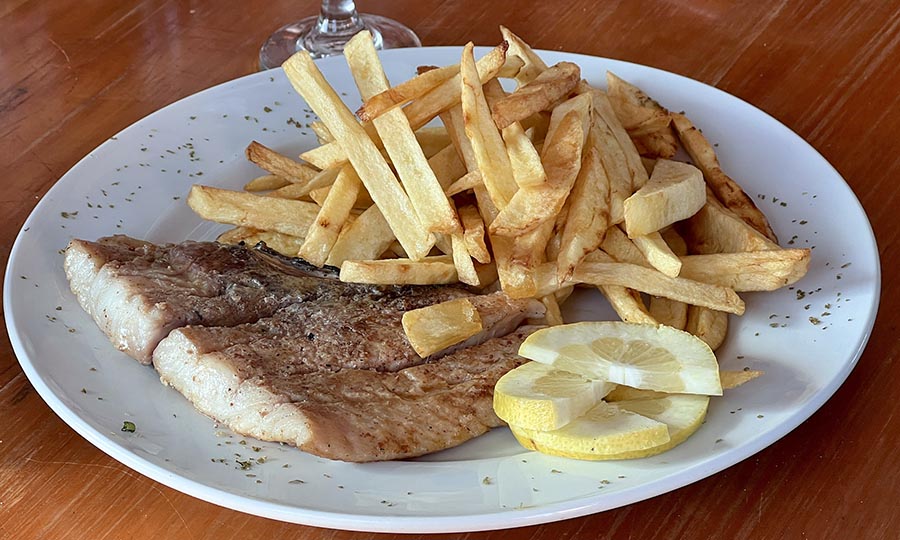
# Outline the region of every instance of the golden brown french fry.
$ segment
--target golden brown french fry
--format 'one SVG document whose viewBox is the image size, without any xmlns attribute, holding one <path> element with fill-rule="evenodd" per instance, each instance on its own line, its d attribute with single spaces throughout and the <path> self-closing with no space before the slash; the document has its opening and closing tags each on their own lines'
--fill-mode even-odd
<svg viewBox="0 0 900 540">
<path fill-rule="evenodd" d="M 368 98 L 356 113 L 362 121 L 368 122 L 394 107 L 403 105 L 422 96 L 459 73 L 459 64 L 438 68 L 425 71 L 410 79 Z"/>
<path fill-rule="evenodd" d="M 473 53 L 473 45 L 470 43 L 465 46 L 461 61 L 461 100 L 465 133 L 472 146 L 478 170 L 481 171 L 483 182 L 495 206 L 500 210 L 506 206 L 518 188 L 513 177 L 512 169 L 506 149 L 500 134 L 490 117 L 490 112 L 475 65 Z"/>
<path fill-rule="evenodd" d="M 609 101 L 607 94 L 594 88 L 592 91 L 594 111 L 604 122 L 618 143 L 624 155 L 625 160 L 631 175 L 631 189 L 635 190 L 641 187 L 648 181 L 649 177 L 641 161 L 640 156 L 633 142 L 615 114 Z"/>
<path fill-rule="evenodd" d="M 605 252 L 610 255 L 617 261 L 651 267 L 643 254 L 634 243 L 618 226 L 612 226 L 607 231 L 603 241 L 600 247 Z"/>
<path fill-rule="evenodd" d="M 657 320 L 648 310 L 638 292 L 621 286 L 609 285 L 604 285 L 597 287 L 623 322 L 646 324 L 658 324 Z"/>
<path fill-rule="evenodd" d="M 305 237 L 318 212 L 316 204 L 299 201 L 260 196 L 245 192 L 233 191 L 198 185 L 193 185 L 187 201 L 193 211 L 203 218 L 216 222 L 264 230 L 270 230 L 298 237 Z"/>
<path fill-rule="evenodd" d="M 655 157 L 671 158 L 678 150 L 677 138 L 670 126 L 671 120 L 667 110 L 637 87 L 621 79 L 611 72 L 607 72 L 608 94 L 615 113 L 633 139 L 640 154 Z"/>
<path fill-rule="evenodd" d="M 334 141 L 334 137 L 331 134 L 326 125 L 322 122 L 318 120 L 310 123 L 310 127 L 316 135 L 317 138 L 320 144 L 326 144 Z"/>
<path fill-rule="evenodd" d="M 462 222 L 464 230 L 464 237 L 468 251 L 474 259 L 483 264 L 488 264 L 491 260 L 491 255 L 485 242 L 485 227 L 481 216 L 473 205 L 465 205 L 458 208 L 458 213 Z"/>
<path fill-rule="evenodd" d="M 546 176 L 539 154 L 532 141 L 526 134 L 519 122 L 514 122 L 502 130 L 502 137 L 506 146 L 513 172 L 513 176 L 518 187 L 522 187 L 539 185 L 546 182 Z"/>
<path fill-rule="evenodd" d="M 809 249 L 780 249 L 763 251 L 682 256 L 682 275 L 690 279 L 732 288 L 736 291 L 769 291 L 793 284 L 803 277 L 808 270 L 811 252 Z"/>
<path fill-rule="evenodd" d="M 610 183 L 595 147 L 589 146 L 584 154 L 581 167 L 568 202 L 568 210 L 560 242 L 560 252 L 558 258 L 558 273 L 561 281 L 568 278 L 585 255 L 599 247 L 610 225 L 609 203 L 610 195 Z"/>
<path fill-rule="evenodd" d="M 720 203 L 710 191 L 706 203 L 694 216 L 684 222 L 683 233 L 691 248 L 692 252 L 701 254 L 714 253 L 730 253 L 748 251 L 757 251 L 780 248 L 774 243 Z"/>
<path fill-rule="evenodd" d="M 741 188 L 737 183 L 722 171 L 713 148 L 707 140 L 685 115 L 672 112 L 671 117 L 676 131 L 681 142 L 693 161 L 702 171 L 707 184 L 725 206 L 770 240 L 777 244 L 777 238 L 764 214 L 756 207 L 752 200 Z"/>
<path fill-rule="evenodd" d="M 449 234 L 462 233 L 462 227 L 427 160 L 405 115 L 401 109 L 391 109 L 372 121 L 406 191 L 413 208 L 422 224 L 427 231 Z M 361 31 L 345 45 L 344 54 L 361 94 L 365 99 L 387 89 L 389 86 L 369 32 Z"/>
<path fill-rule="evenodd" d="M 293 183 L 305 183 L 312 179 L 319 171 L 295 161 L 267 147 L 256 141 L 252 141 L 246 150 L 246 155 L 249 161 L 269 172 Z"/>
<path fill-rule="evenodd" d="M 329 266 L 340 267 L 345 260 L 368 260 L 377 258 L 388 249 L 395 240 L 393 232 L 377 206 L 373 205 L 367 209 L 352 222 L 344 226 L 326 261 Z"/>
<path fill-rule="evenodd" d="M 428 159 L 428 163 L 435 175 L 442 188 L 446 191 L 451 184 L 465 174 L 467 170 L 453 144 L 450 144 Z"/>
<path fill-rule="evenodd" d="M 704 341 L 714 351 L 720 347 L 726 338 L 728 326 L 728 314 L 721 311 L 718 311 L 704 307 L 693 305 L 689 306 L 686 324 L 684 329 L 688 332 Z"/>
<path fill-rule="evenodd" d="M 660 130 L 655 132 L 641 135 L 634 137 L 635 145 L 642 159 L 646 157 L 653 159 L 659 158 L 670 159 L 676 155 L 678 148 L 678 141 L 669 125 Z"/>
<path fill-rule="evenodd" d="M 532 49 L 527 43 L 504 26 L 499 26 L 504 40 L 509 44 L 509 49 L 508 54 L 522 59 L 524 64 L 518 71 L 515 76 L 516 81 L 520 86 L 529 83 L 542 72 L 546 70 L 547 66 L 543 61 Z"/>
<path fill-rule="evenodd" d="M 725 287 L 703 283 L 681 277 L 671 278 L 655 270 L 627 263 L 603 263 L 583 262 L 576 269 L 570 281 L 596 285 L 617 285 L 637 290 L 648 294 L 670 298 L 691 304 L 703 306 L 740 315 L 744 313 L 744 303 L 732 289 Z"/>
<path fill-rule="evenodd" d="M 243 241 L 246 245 L 254 246 L 262 241 L 269 248 L 287 257 L 295 257 L 304 240 L 303 238 L 291 236 L 273 231 L 267 231 L 244 227 L 238 227 L 221 234 L 217 239 L 218 242 L 228 244 L 237 244 Z"/>
<path fill-rule="evenodd" d="M 669 247 L 659 232 L 652 232 L 645 235 L 635 237 L 631 239 L 635 246 L 639 249 L 650 266 L 658 270 L 669 277 L 676 277 L 680 274 L 682 267 L 682 261 Z"/>
<path fill-rule="evenodd" d="M 306 196 L 313 190 L 332 185 L 341 169 L 339 168 L 326 169 L 317 173 L 314 177 L 307 181 L 302 183 L 293 183 L 275 190 L 267 194 L 271 197 L 287 199 L 300 199 Z"/>
<path fill-rule="evenodd" d="M 454 148 L 457 154 L 459 161 L 463 164 L 465 169 L 463 173 L 453 178 L 454 181 L 461 177 L 467 171 L 471 173 L 477 172 L 480 176 L 480 173 L 474 151 L 470 142 L 465 133 L 462 109 L 462 105 L 456 105 L 450 109 L 441 113 L 440 118 L 447 130 Z"/>
<path fill-rule="evenodd" d="M 373 202 L 365 189 L 360 189 L 352 208 L 362 210 L 372 206 Z M 315 189 L 309 193 L 309 197 L 320 206 L 323 205 L 332 187 L 333 186 L 327 186 Z"/>
<path fill-rule="evenodd" d="M 431 158 L 443 149 L 450 145 L 451 141 L 447 132 L 443 126 L 428 127 L 426 126 L 415 131 L 415 138 L 427 158 Z"/>
<path fill-rule="evenodd" d="M 742 385 L 749 381 L 764 375 L 765 372 L 756 370 L 745 369 L 740 371 L 736 371 L 720 370 L 720 380 L 723 390 L 732 389 Z"/>
<path fill-rule="evenodd" d="M 348 161 L 346 154 L 337 142 L 332 141 L 311 149 L 300 154 L 300 158 L 313 166 L 323 170 L 334 168 L 339 168 Z"/>
<path fill-rule="evenodd" d="M 475 170 L 465 174 L 446 188 L 445 192 L 448 197 L 473 189 L 477 186 L 483 185 L 482 176 L 479 170 Z"/>
<path fill-rule="evenodd" d="M 551 105 L 566 97 L 574 88 L 580 79 L 580 69 L 576 64 L 569 62 L 561 62 L 545 70 L 530 82 L 522 86 L 512 93 L 492 105 L 492 116 L 497 127 L 502 129 L 515 122 L 521 121 L 538 112 L 550 109 Z"/>
<path fill-rule="evenodd" d="M 342 169 L 322 204 L 314 222 L 310 227 L 304 242 L 298 253 L 299 256 L 314 266 L 320 267 L 324 265 L 357 199 L 361 186 L 360 179 L 351 166 L 345 165 Z"/>
<path fill-rule="evenodd" d="M 591 130 L 591 138 L 592 144 L 599 154 L 605 173 L 609 179 L 610 187 L 610 223 L 615 224 L 622 223 L 624 219 L 624 200 L 633 193 L 632 182 L 632 177 L 625 154 L 612 131 L 596 110 L 593 115 L 593 124 Z"/>
<path fill-rule="evenodd" d="M 498 235 L 517 236 L 533 231 L 543 223 L 554 218 L 561 210 L 574 184 L 581 166 L 581 156 L 590 122 L 590 94 L 582 94 L 557 107 L 553 113 L 547 139 L 542 151 L 542 160 L 548 181 L 540 185 L 523 188 L 516 193 L 490 226 L 491 232 Z M 555 120 L 561 114 L 561 119 Z"/>
<path fill-rule="evenodd" d="M 469 285 L 478 286 L 481 284 L 465 239 L 462 234 L 453 234 L 451 237 L 451 246 L 453 263 L 456 269 L 458 280 Z"/>
<path fill-rule="evenodd" d="M 674 223 L 688 218 L 696 213 L 706 203 L 706 190 L 700 170 L 690 164 L 661 159 L 656 164 L 653 174 L 649 181 L 624 201 L 624 214 L 626 231 L 631 238 L 658 231 Z"/>
<path fill-rule="evenodd" d="M 345 260 L 341 266 L 340 279 L 345 282 L 365 283 L 389 285 L 394 284 L 422 285 L 437 284 L 450 284 L 458 281 L 457 273 L 451 255 L 428 256 L 420 260 L 402 259 L 364 260 Z"/>
<path fill-rule="evenodd" d="M 279 176 L 270 174 L 257 177 L 244 185 L 244 191 L 252 192 L 267 191 L 281 188 L 291 184 L 292 183 Z"/>
<path fill-rule="evenodd" d="M 682 302 L 663 297 L 651 296 L 649 304 L 649 314 L 659 323 L 679 329 L 684 329 L 687 322 L 688 312 L 689 306 Z"/>
<path fill-rule="evenodd" d="M 414 350 L 423 358 L 461 342 L 482 331 L 482 322 L 479 312 L 469 299 L 461 298 L 405 312 L 402 318 L 402 325 L 409 341 Z"/>
<path fill-rule="evenodd" d="M 434 245 L 434 236 L 427 231 L 417 216 L 407 195 L 376 146 L 334 90 L 327 82 L 307 52 L 299 52 L 287 60 L 282 66 L 291 83 L 326 125 L 347 156 L 374 201 L 384 216 L 398 240 L 412 259 L 417 260 L 424 258 Z"/>
</svg>

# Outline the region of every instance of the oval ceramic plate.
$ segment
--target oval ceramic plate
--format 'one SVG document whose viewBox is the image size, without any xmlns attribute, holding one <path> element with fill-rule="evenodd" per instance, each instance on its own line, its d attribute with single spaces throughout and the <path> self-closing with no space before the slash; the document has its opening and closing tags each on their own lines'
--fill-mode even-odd
<svg viewBox="0 0 900 540">
<path fill-rule="evenodd" d="M 261 172 L 243 159 L 244 148 L 254 139 L 292 156 L 317 144 L 308 124 L 314 118 L 280 71 L 258 73 L 214 87 L 160 110 L 106 141 L 68 172 L 39 203 L 18 236 L 8 264 L 4 295 L 7 328 L 20 363 L 35 388 L 65 422 L 103 451 L 142 474 L 185 493 L 244 512 L 315 526 L 372 531 L 423 532 L 478 530 L 522 526 L 590 514 L 652 497 L 714 474 L 775 442 L 815 412 L 846 378 L 860 356 L 875 319 L 880 283 L 878 256 L 871 228 L 857 199 L 838 173 L 807 143 L 768 115 L 740 100 L 701 83 L 658 70 L 612 60 L 555 52 L 544 52 L 546 62 L 576 61 L 589 81 L 601 86 L 606 69 L 638 85 L 671 110 L 684 110 L 717 147 L 724 169 L 739 181 L 769 217 L 783 244 L 814 248 L 810 272 L 797 286 L 766 294 L 746 294 L 747 314 L 732 320 L 727 342 L 718 355 L 725 369 L 764 369 L 765 376 L 712 401 L 706 424 L 688 441 L 668 453 L 642 460 L 592 463 L 551 457 L 523 451 L 504 427 L 454 449 L 417 460 L 362 464 L 330 462 L 285 446 L 244 439 L 216 426 L 173 390 L 161 385 L 154 371 L 116 351 L 71 296 L 62 268 L 62 250 L 71 238 L 91 239 L 121 233 L 156 242 L 214 239 L 225 227 L 203 222 L 188 209 L 184 199 L 191 184 L 200 183 L 236 189 Z M 382 55 L 389 78 L 396 83 L 411 77 L 417 65 L 458 63 L 460 47 L 389 50 Z M 581 294 L 567 304 L 568 320 L 613 318 L 610 309 L 597 294 Z M 325 75 L 355 110 L 359 99 L 342 57 L 320 62 Z M 125 420 L 136 424 L 135 433 L 120 431 Z"/>
</svg>

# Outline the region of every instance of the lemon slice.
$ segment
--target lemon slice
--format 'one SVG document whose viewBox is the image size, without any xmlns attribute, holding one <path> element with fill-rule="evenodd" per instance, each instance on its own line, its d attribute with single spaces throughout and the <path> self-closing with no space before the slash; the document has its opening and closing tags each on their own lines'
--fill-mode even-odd
<svg viewBox="0 0 900 540">
<path fill-rule="evenodd" d="M 622 384 L 632 387 L 670 393 L 722 395 L 717 362 L 714 354 L 707 344 L 689 333 L 671 327 L 617 322 L 583 322 L 546 328 L 531 334 L 518 349 L 521 356 L 590 378 Z"/>
<path fill-rule="evenodd" d="M 683 442 L 702 425 L 706 415 L 710 398 L 703 395 L 673 394 L 666 397 L 650 399 L 639 399 L 615 402 L 615 406 L 650 419 L 667 424 L 669 435 L 669 441 L 658 446 L 642 450 L 634 450 L 608 456 L 608 459 L 626 459 L 646 457 L 658 454 L 668 450 Z"/>
<path fill-rule="evenodd" d="M 502 376 L 495 386 L 493 400 L 494 411 L 500 418 L 508 423 L 527 428 L 545 431 L 558 429 L 588 411 L 616 385 L 589 379 L 574 373 L 558 370 L 550 366 L 536 362 L 528 362 Z"/>
<path fill-rule="evenodd" d="M 616 456 L 650 450 L 668 443 L 670 438 L 666 424 L 629 411 L 615 404 L 600 401 L 584 415 L 556 430 L 550 431 L 540 431 L 510 424 L 510 430 L 523 447 L 547 454 L 586 460 L 597 460 L 616 459 Z"/>
</svg>

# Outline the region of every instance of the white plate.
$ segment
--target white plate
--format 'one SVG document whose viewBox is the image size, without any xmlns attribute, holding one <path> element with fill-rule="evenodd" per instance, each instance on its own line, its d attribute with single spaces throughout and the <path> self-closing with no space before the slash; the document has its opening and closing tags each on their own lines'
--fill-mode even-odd
<svg viewBox="0 0 900 540">
<path fill-rule="evenodd" d="M 70 294 L 62 269 L 60 251 L 72 237 L 92 239 L 118 232 L 157 242 L 213 238 L 223 227 L 202 222 L 183 203 L 190 184 L 197 182 L 234 188 L 261 172 L 244 160 L 242 151 L 253 138 L 291 155 L 315 144 L 310 129 L 296 127 L 312 120 L 280 71 L 254 74 L 196 94 L 143 119 L 98 147 L 66 174 L 39 203 L 16 240 L 7 269 L 4 297 L 7 328 L 23 369 L 38 392 L 65 422 L 103 451 L 137 471 L 168 486 L 219 505 L 280 520 L 341 529 L 405 532 L 465 531 L 522 526 L 590 514 L 652 497 L 711 475 L 765 448 L 805 420 L 833 394 L 857 362 L 873 325 L 879 297 L 880 269 L 873 234 L 861 206 L 843 179 L 812 147 L 771 117 L 736 98 L 692 80 L 650 68 L 606 59 L 545 51 L 547 63 L 570 59 L 582 66 L 584 77 L 599 85 L 607 68 L 640 86 L 672 110 L 684 110 L 717 146 L 724 169 L 741 182 L 770 218 L 783 243 L 815 248 L 810 273 L 795 287 L 768 294 L 746 294 L 747 315 L 732 319 L 728 340 L 718 355 L 724 367 L 764 369 L 765 377 L 713 400 L 706 424 L 684 444 L 661 456 L 635 461 L 587 463 L 523 452 L 506 429 L 499 429 L 457 448 L 419 460 L 364 464 L 333 463 L 284 446 L 243 439 L 214 426 L 175 391 L 161 386 L 154 371 L 115 351 Z M 418 65 L 458 63 L 459 47 L 390 50 L 382 55 L 391 81 L 405 80 Z M 359 99 L 342 57 L 320 62 L 324 73 L 355 109 Z M 582 295 L 568 312 L 572 318 L 609 318 L 609 309 L 598 296 Z M 242 471 L 236 462 L 264 456 L 267 461 Z M 134 434 L 120 431 L 126 419 L 137 426 Z"/>
</svg>

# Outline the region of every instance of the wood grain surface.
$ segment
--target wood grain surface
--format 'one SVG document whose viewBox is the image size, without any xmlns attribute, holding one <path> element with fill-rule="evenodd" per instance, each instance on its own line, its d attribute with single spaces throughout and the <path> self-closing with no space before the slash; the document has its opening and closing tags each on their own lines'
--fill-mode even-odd
<svg viewBox="0 0 900 540">
<path fill-rule="evenodd" d="M 871 219 L 880 248 L 884 273 L 880 316 L 864 356 L 841 389 L 819 412 L 782 440 L 745 461 L 707 479 L 650 500 L 583 518 L 514 530 L 433 536 L 439 538 L 499 539 L 678 538 L 900 538 L 900 450 L 900 408 L 895 393 L 900 384 L 898 328 L 900 309 L 896 272 L 900 154 L 900 2 L 887 0 L 832 0 L 735 2 L 724 0 L 616 0 L 571 2 L 387 0 L 362 2 L 364 11 L 396 17 L 416 30 L 425 45 L 493 44 L 498 40 L 497 24 L 506 24 L 536 47 L 625 59 L 679 73 L 725 90 L 768 112 L 805 138 L 829 160 L 851 185 Z M 3 266 L 18 230 L 40 197 L 85 154 L 115 133 L 162 106 L 207 87 L 255 71 L 258 46 L 277 26 L 317 11 L 316 2 L 292 0 L 218 2 L 211 0 L 6 0 L 0 3 L 0 205 Z M 234 538 L 387 538 L 392 537 L 291 525 L 220 508 L 157 484 L 107 457 L 59 420 L 36 394 L 23 375 L 4 333 L 0 353 L 0 539 Z"/>
</svg>

